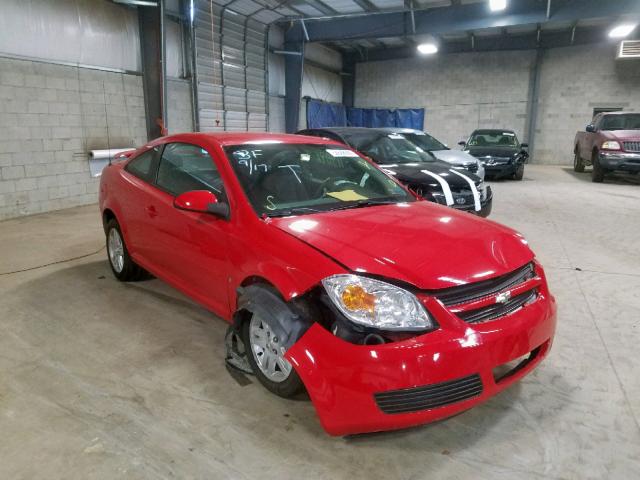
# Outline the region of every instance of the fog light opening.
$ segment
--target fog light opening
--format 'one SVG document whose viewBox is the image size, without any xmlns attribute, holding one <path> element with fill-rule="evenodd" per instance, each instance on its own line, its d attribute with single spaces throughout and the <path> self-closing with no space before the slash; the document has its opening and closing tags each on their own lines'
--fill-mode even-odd
<svg viewBox="0 0 640 480">
<path fill-rule="evenodd" d="M 541 348 L 540 346 L 530 352 L 509 362 L 503 364 L 496 367 L 492 371 L 495 383 L 498 384 L 520 371 L 536 358 Z"/>
</svg>

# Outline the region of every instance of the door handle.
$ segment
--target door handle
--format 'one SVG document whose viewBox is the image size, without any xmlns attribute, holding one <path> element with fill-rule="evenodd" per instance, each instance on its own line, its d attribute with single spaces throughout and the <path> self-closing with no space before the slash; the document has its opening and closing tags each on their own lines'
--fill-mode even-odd
<svg viewBox="0 0 640 480">
<path fill-rule="evenodd" d="M 150 206 L 145 207 L 145 210 L 149 216 L 150 217 L 152 218 L 157 216 L 158 214 L 156 208 L 152 205 Z"/>
</svg>

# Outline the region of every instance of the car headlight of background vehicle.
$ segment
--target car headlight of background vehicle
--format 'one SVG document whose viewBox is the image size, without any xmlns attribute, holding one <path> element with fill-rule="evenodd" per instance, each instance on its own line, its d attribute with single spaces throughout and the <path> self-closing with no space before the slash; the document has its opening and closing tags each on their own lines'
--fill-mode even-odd
<svg viewBox="0 0 640 480">
<path fill-rule="evenodd" d="M 602 149 L 613 150 L 620 150 L 620 143 L 616 141 L 605 141 L 602 145 Z"/>
<path fill-rule="evenodd" d="M 322 283 L 334 305 L 351 321 L 357 324 L 382 330 L 409 331 L 429 330 L 435 327 L 435 322 L 419 301 L 416 296 L 406 290 L 385 282 L 352 274 L 338 274 L 323 279 Z"/>
</svg>

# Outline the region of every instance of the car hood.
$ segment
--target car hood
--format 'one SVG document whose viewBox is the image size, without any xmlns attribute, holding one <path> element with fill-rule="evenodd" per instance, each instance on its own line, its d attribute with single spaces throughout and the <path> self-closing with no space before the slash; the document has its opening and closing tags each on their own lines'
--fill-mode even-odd
<svg viewBox="0 0 640 480">
<path fill-rule="evenodd" d="M 468 189 L 469 185 L 467 181 L 459 175 L 454 174 L 451 170 L 451 165 L 443 162 L 417 162 L 419 163 L 397 164 L 382 164 L 378 166 L 395 176 L 400 182 L 419 185 L 429 185 L 440 190 L 440 183 L 430 175 L 423 172 L 427 171 L 444 178 L 449 185 L 455 190 Z M 464 171 L 464 175 L 472 179 L 476 185 L 480 183 L 480 179 L 476 176 Z"/>
<path fill-rule="evenodd" d="M 430 152 L 440 160 L 450 163 L 458 165 L 466 165 L 472 163 L 476 163 L 476 158 L 466 152 L 459 150 L 449 150 L 439 150 Z"/>
<path fill-rule="evenodd" d="M 478 158 L 487 156 L 496 157 L 512 157 L 520 152 L 517 148 L 497 147 L 466 147 L 471 155 Z"/>
<path fill-rule="evenodd" d="M 409 283 L 421 289 L 430 290 L 450 287 L 483 280 L 510 272 L 531 261 L 534 255 L 520 234 L 496 223 L 425 201 L 359 208 L 293 217 L 271 218 L 266 221 L 327 255 L 351 271 L 372 274 Z"/>
<path fill-rule="evenodd" d="M 640 140 L 640 130 L 603 130 L 599 132 L 606 138 L 617 140 L 629 140 L 636 141 Z"/>
</svg>

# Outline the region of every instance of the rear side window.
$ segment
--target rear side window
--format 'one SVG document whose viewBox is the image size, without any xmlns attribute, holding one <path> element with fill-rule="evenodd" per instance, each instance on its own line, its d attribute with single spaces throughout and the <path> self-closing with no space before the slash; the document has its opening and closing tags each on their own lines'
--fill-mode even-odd
<svg viewBox="0 0 640 480">
<path fill-rule="evenodd" d="M 155 147 L 132 159 L 125 167 L 125 170 L 137 177 L 150 183 L 152 183 L 155 175 L 155 167 L 157 164 L 157 157 L 161 147 Z"/>
<path fill-rule="evenodd" d="M 223 201 L 224 195 L 224 190 L 221 178 L 215 163 L 207 151 L 199 146 L 182 143 L 172 143 L 166 145 L 160 161 L 156 183 L 160 188 L 175 196 L 191 190 L 207 190 L 213 192 Z"/>
</svg>

